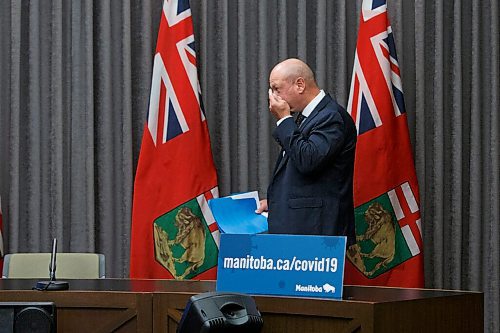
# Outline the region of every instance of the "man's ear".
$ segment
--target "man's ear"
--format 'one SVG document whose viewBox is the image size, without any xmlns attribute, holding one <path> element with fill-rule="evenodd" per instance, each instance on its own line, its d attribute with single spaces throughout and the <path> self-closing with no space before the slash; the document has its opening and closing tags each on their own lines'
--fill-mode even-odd
<svg viewBox="0 0 500 333">
<path fill-rule="evenodd" d="M 298 93 L 301 94 L 305 91 L 305 82 L 304 78 L 300 77 L 298 77 L 295 82 L 297 89 Z"/>
</svg>

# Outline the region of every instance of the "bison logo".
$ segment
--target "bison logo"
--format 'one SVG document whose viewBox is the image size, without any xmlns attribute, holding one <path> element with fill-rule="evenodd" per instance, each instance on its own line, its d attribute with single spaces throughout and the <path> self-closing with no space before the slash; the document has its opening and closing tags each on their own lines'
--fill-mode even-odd
<svg viewBox="0 0 500 333">
<path fill-rule="evenodd" d="M 188 279 L 216 265 L 217 255 L 217 248 L 212 236 L 207 227 L 200 209 L 195 200 L 189 202 L 157 219 L 154 224 L 154 234 L 155 256 L 157 261 L 170 272 L 175 279 L 183 280 Z"/>
<path fill-rule="evenodd" d="M 364 233 L 356 237 L 356 242 L 365 241 L 369 241 L 373 243 L 374 247 L 370 252 L 366 253 L 362 251 L 360 245 L 356 244 L 350 247 L 347 252 L 348 256 L 358 269 L 362 271 L 366 276 L 370 276 L 383 267 L 387 267 L 390 262 L 394 259 L 395 251 L 395 242 L 396 236 L 394 223 L 391 215 L 379 202 L 374 202 L 369 206 L 364 215 L 368 227 Z M 369 258 L 376 258 L 380 260 L 371 270 L 367 271 L 363 259 L 364 257 Z"/>
<path fill-rule="evenodd" d="M 176 278 L 183 279 L 190 273 L 194 271 L 203 264 L 205 257 L 205 229 L 200 218 L 193 214 L 193 213 L 188 207 L 184 207 L 180 209 L 176 216 L 175 224 L 178 229 L 177 235 L 173 241 L 169 241 L 167 245 L 171 246 L 179 243 L 185 250 L 184 254 L 179 258 L 175 258 L 175 261 L 181 263 L 187 262 L 189 265 L 182 275 L 176 277 Z"/>
</svg>

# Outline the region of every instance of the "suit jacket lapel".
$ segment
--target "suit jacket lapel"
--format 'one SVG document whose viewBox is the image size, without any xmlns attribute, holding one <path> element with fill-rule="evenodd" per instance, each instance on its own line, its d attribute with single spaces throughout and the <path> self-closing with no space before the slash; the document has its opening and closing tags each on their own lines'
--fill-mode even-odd
<svg viewBox="0 0 500 333">
<path fill-rule="evenodd" d="M 285 152 L 283 148 L 280 152 L 280 154 L 273 174 L 276 175 L 279 171 L 285 164 L 288 159 L 288 155 L 283 153 Z"/>
<path fill-rule="evenodd" d="M 325 96 L 320 102 L 314 109 L 309 116 L 304 119 L 299 128 L 301 132 L 314 117 L 326 106 L 331 99 L 330 95 L 326 94 Z M 284 150 L 282 149 L 274 171 L 274 175 L 276 175 L 286 163 L 288 160 L 289 156 L 285 153 L 283 156 Z"/>
<path fill-rule="evenodd" d="M 301 129 L 305 128 L 310 121 L 325 107 L 331 99 L 330 95 L 328 94 L 325 95 L 325 96 L 318 104 L 313 110 L 309 116 L 304 119 L 300 127 Z"/>
</svg>

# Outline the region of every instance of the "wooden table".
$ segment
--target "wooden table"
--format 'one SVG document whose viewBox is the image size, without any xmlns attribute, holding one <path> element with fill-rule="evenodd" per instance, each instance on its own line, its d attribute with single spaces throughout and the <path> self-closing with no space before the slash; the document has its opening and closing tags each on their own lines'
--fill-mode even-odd
<svg viewBox="0 0 500 333">
<path fill-rule="evenodd" d="M 345 286 L 343 300 L 334 300 L 303 298 L 259 296 L 254 297 L 264 320 L 263 333 L 318 332 L 325 333 L 350 332 L 483 332 L 483 293 L 438 290 Z M 94 280 L 70 280 L 70 290 L 43 292 L 30 290 L 37 280 L 9 279 L 0 279 L 0 302 L 13 301 L 54 301 L 57 308 L 57 327 L 59 332 L 174 332 L 188 298 L 192 295 L 215 290 L 214 281 L 179 281 L 157 280 L 106 279 Z"/>
</svg>

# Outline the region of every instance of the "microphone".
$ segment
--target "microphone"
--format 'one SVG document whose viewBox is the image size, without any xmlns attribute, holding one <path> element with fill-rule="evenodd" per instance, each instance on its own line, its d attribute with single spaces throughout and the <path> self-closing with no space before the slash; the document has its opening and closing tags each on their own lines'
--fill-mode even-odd
<svg viewBox="0 0 500 333">
<path fill-rule="evenodd" d="M 53 242 L 51 257 L 49 265 L 49 281 L 38 281 L 34 289 L 43 291 L 48 290 L 69 290 L 69 283 L 65 281 L 56 281 L 56 275 L 55 277 L 56 267 L 56 261 L 57 243 L 57 239 L 54 237 Z"/>
</svg>

